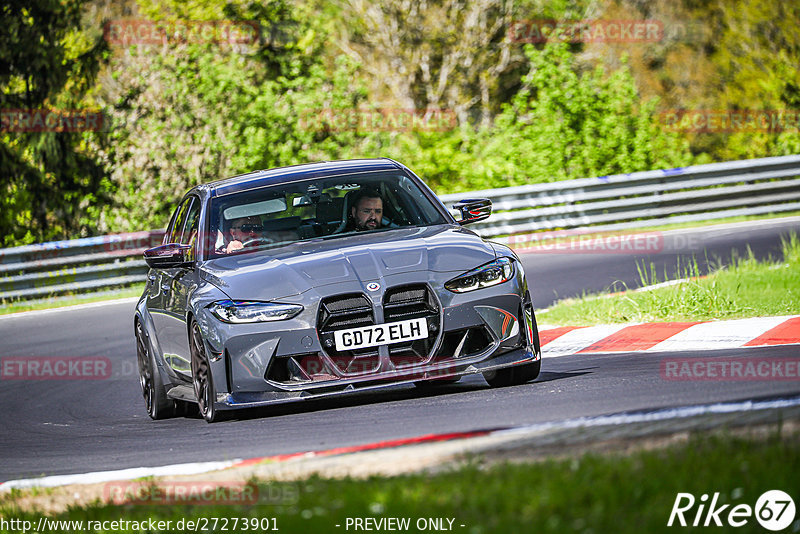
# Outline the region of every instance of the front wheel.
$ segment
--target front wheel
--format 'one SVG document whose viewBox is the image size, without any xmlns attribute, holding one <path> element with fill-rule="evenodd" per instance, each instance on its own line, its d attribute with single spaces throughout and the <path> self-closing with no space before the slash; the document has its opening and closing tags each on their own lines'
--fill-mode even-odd
<svg viewBox="0 0 800 534">
<path fill-rule="evenodd" d="M 140 384 L 148 415 L 155 420 L 163 419 L 175 416 L 176 412 L 175 402 L 167 397 L 159 369 L 154 358 L 141 322 L 136 320 L 135 333 L 137 348 L 137 355 Z"/>
<path fill-rule="evenodd" d="M 501 369 L 484 373 L 484 377 L 488 384 L 493 387 L 504 387 L 523 384 L 533 380 L 539 376 L 541 367 L 541 358 L 538 361 L 534 362 Z"/>
<path fill-rule="evenodd" d="M 191 329 L 191 366 L 194 391 L 200 414 L 208 423 L 214 422 L 219 420 L 219 413 L 216 409 L 214 403 L 216 395 L 212 374 L 201 332 L 198 324 L 193 321 Z"/>
</svg>

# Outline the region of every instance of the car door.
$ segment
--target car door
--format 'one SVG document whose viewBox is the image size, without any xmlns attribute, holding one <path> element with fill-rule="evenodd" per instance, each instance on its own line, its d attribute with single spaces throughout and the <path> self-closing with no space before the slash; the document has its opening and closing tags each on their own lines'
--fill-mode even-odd
<svg viewBox="0 0 800 534">
<path fill-rule="evenodd" d="M 163 269 L 151 268 L 147 275 L 147 290 L 146 305 L 152 321 L 159 352 L 163 356 L 167 351 L 162 348 L 169 341 L 161 337 L 164 331 L 166 298 L 162 285 L 165 279 L 165 273 Z M 176 233 L 178 227 L 178 235 L 180 235 L 189 204 L 183 201 L 174 211 L 162 240 L 162 244 L 171 243 Z M 169 284 L 164 284 L 164 287 L 169 287 Z"/>
<path fill-rule="evenodd" d="M 189 287 L 195 271 L 193 267 L 183 268 L 160 269 L 159 278 L 159 287 L 161 294 L 162 309 L 154 317 L 154 324 L 164 360 L 175 372 L 186 376 L 190 374 L 190 360 L 186 322 L 186 313 Z M 192 238 L 192 231 L 196 236 L 200 209 L 200 200 L 193 195 L 186 198 L 179 208 L 166 242 L 188 244 Z"/>
<path fill-rule="evenodd" d="M 174 370 L 189 377 L 191 373 L 191 358 L 187 320 L 189 300 L 198 283 L 198 272 L 193 263 L 191 267 L 172 269 L 164 273 L 169 275 L 169 291 L 165 294 L 166 302 L 165 311 L 170 323 L 170 339 L 174 341 Z M 189 256 L 194 263 L 198 241 L 201 208 L 201 202 L 199 198 L 194 197 L 194 201 L 189 208 L 181 237 L 178 242 L 182 244 L 191 246 Z"/>
</svg>

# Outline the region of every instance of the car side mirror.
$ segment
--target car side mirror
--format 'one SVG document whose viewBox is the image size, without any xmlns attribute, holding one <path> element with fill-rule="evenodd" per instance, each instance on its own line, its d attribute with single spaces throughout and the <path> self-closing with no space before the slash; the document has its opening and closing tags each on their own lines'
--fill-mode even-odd
<svg viewBox="0 0 800 534">
<path fill-rule="evenodd" d="M 173 243 L 169 243 L 145 250 L 143 255 L 148 266 L 155 269 L 162 269 L 186 267 L 191 266 L 190 253 L 192 246 L 187 244 Z"/>
<path fill-rule="evenodd" d="M 461 200 L 452 206 L 453 209 L 458 210 L 461 214 L 461 218 L 458 222 L 463 225 L 487 219 L 491 215 L 492 207 L 492 203 L 490 199 L 486 198 L 478 199 L 465 199 Z"/>
</svg>

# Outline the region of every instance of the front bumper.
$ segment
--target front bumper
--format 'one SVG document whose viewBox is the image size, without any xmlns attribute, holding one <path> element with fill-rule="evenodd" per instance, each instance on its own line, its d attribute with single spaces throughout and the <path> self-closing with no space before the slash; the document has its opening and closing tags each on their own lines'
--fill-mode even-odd
<svg viewBox="0 0 800 534">
<path fill-rule="evenodd" d="M 376 392 L 425 380 L 461 377 L 539 361 L 541 357 L 541 353 L 535 353 L 528 348 L 521 348 L 496 356 L 487 354 L 457 362 L 449 361 L 445 363 L 429 365 L 423 368 L 409 369 L 373 375 L 366 379 L 364 377 L 351 380 L 343 379 L 327 384 L 320 384 L 313 388 L 307 386 L 291 391 L 278 391 L 223 393 L 217 393 L 216 409 L 223 410 L 249 408 L 351 395 L 357 393 Z"/>
<path fill-rule="evenodd" d="M 397 355 L 387 346 L 379 347 L 375 354 L 354 354 L 351 367 L 335 361 L 336 355 L 324 344 L 329 334 L 325 328 L 316 329 L 324 317 L 319 313 L 328 296 L 312 294 L 297 296 L 294 302 L 304 304 L 304 312 L 292 319 L 271 324 L 225 325 L 208 316 L 199 318 L 200 324 L 204 325 L 219 409 L 244 408 L 379 390 L 420 381 L 459 377 L 534 362 L 540 359 L 538 337 L 523 272 L 519 269 L 515 278 L 503 284 L 471 293 L 457 294 L 442 290 L 442 280 L 419 280 L 412 274 L 385 280 L 386 292 L 383 296 L 364 294 L 372 301 L 375 322 L 390 322 L 399 318 L 388 316 L 385 295 L 397 288 L 427 285 L 436 317 L 428 322 L 435 325 L 420 357 L 413 357 L 408 353 Z M 361 285 L 337 288 L 336 296 L 358 292 Z"/>
</svg>

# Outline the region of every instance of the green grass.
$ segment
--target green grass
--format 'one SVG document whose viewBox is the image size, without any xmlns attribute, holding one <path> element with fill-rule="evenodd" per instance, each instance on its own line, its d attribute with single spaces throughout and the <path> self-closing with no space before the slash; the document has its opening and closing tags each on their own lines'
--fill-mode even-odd
<svg viewBox="0 0 800 534">
<path fill-rule="evenodd" d="M 41 300 L 13 302 L 0 306 L 0 315 L 27 311 L 57 308 L 81 304 L 119 299 L 121 298 L 138 297 L 142 295 L 145 283 L 134 285 L 124 289 L 99 293 L 94 293 L 83 295 L 78 294 Z"/>
<path fill-rule="evenodd" d="M 540 321 L 548 325 L 584 325 L 618 323 L 724 319 L 795 314 L 800 314 L 800 241 L 795 234 L 782 243 L 784 261 L 757 262 L 751 254 L 746 258 L 734 258 L 731 266 L 702 278 L 672 286 L 642 291 L 629 291 L 619 295 L 597 294 L 561 301 L 539 316 Z M 663 281 L 652 265 L 639 269 L 642 286 L 653 285 Z M 679 268 L 680 278 L 697 278 L 701 275 L 696 261 Z"/>
<path fill-rule="evenodd" d="M 637 534 L 676 531 L 665 526 L 678 492 L 688 492 L 697 496 L 720 492 L 719 503 L 746 504 L 753 507 L 761 493 L 778 488 L 797 498 L 800 492 L 800 436 L 775 429 L 767 437 L 693 436 L 688 442 L 656 450 L 636 452 L 630 455 L 585 453 L 574 458 L 487 465 L 476 459 L 465 467 L 433 475 L 421 474 L 392 477 L 373 477 L 365 480 L 312 478 L 299 482 L 261 483 L 258 495 L 281 495 L 290 497 L 280 504 L 236 505 L 93 505 L 76 507 L 55 517 L 65 520 L 171 520 L 174 524 L 182 518 L 275 518 L 280 532 L 345 532 L 347 517 L 411 517 L 411 532 L 419 531 L 412 525 L 420 518 L 454 518 L 453 531 L 466 533 L 565 532 Z M 35 521 L 41 515 L 34 510 L 18 511 L 13 503 L 22 493 L 18 492 L 0 499 L 0 516 Z M 754 518 L 736 532 L 764 532 Z M 692 521 L 697 505 L 687 517 Z M 727 532 L 735 529 L 726 528 L 712 530 Z M 79 531 L 63 529 L 59 532 Z"/>
</svg>

